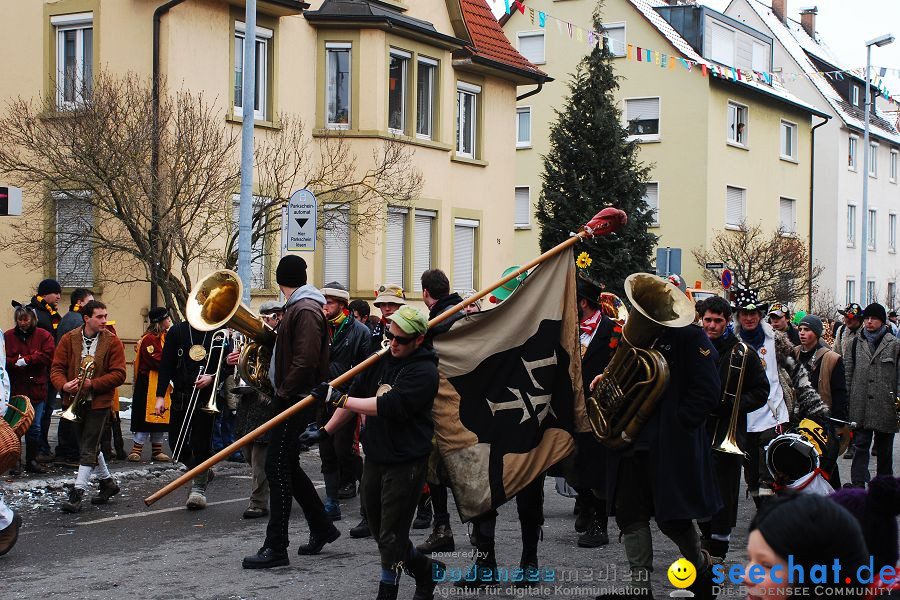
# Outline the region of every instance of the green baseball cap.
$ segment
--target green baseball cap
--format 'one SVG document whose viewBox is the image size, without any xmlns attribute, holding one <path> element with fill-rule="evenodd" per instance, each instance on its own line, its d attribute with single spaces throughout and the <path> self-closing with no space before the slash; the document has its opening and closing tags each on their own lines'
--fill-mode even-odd
<svg viewBox="0 0 900 600">
<path fill-rule="evenodd" d="M 428 328 L 428 320 L 422 312 L 410 305 L 403 305 L 394 313 L 388 319 L 394 322 L 406 333 L 420 335 L 425 333 Z"/>
</svg>

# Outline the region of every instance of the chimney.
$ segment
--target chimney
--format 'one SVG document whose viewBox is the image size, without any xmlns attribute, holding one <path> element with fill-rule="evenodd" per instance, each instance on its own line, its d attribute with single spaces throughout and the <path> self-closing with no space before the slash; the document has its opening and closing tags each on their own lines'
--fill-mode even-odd
<svg viewBox="0 0 900 600">
<path fill-rule="evenodd" d="M 787 0 L 772 0 L 772 10 L 776 17 L 782 22 L 786 22 L 787 12 Z"/>
<path fill-rule="evenodd" d="M 816 16 L 818 12 L 817 7 L 813 6 L 812 7 L 802 8 L 801 11 L 801 24 L 803 28 L 811 38 L 815 39 L 815 26 Z"/>
</svg>

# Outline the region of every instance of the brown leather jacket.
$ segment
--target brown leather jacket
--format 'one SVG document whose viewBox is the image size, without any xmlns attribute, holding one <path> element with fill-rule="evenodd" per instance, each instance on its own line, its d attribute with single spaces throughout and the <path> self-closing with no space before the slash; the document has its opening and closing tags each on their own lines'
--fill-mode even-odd
<svg viewBox="0 0 900 600">
<path fill-rule="evenodd" d="M 320 303 L 310 298 L 303 298 L 287 306 L 282 320 L 278 328 L 275 349 L 275 384 L 276 396 L 283 405 L 291 405 L 302 399 L 319 383 L 327 379 L 329 360 L 329 337 L 326 320 Z"/>
<path fill-rule="evenodd" d="M 100 330 L 94 357 L 95 369 L 92 379 L 92 409 L 110 408 L 113 403 L 115 391 L 126 380 L 126 365 L 123 345 L 117 336 L 106 330 Z M 66 382 L 77 378 L 81 361 L 83 327 L 79 327 L 65 334 L 57 345 L 50 371 L 51 382 L 55 388 L 61 390 Z M 62 404 L 66 408 L 70 402 L 70 394 L 61 391 Z"/>
</svg>

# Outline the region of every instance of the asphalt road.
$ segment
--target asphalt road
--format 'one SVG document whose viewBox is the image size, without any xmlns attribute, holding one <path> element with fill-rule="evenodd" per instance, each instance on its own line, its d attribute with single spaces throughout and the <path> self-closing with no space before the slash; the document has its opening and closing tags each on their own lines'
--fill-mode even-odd
<svg viewBox="0 0 900 600">
<path fill-rule="evenodd" d="M 354 540 L 347 531 L 358 522 L 359 498 L 343 502 L 342 537 L 317 556 L 301 558 L 295 554 L 297 545 L 306 541 L 307 531 L 301 512 L 295 503 L 291 529 L 290 566 L 264 571 L 246 571 L 239 566 L 243 556 L 256 552 L 264 537 L 266 519 L 242 520 L 249 486 L 248 465 L 222 462 L 208 493 L 210 507 L 200 512 L 185 511 L 186 487 L 147 508 L 142 499 L 179 474 L 168 465 L 137 465 L 119 461 L 113 465 L 123 491 L 107 506 L 86 505 L 78 515 L 61 514 L 56 504 L 65 496 L 60 483 L 74 479 L 74 470 L 57 468 L 49 478 L 9 480 L 2 484 L 8 502 L 22 513 L 25 524 L 16 548 L 0 560 L 0 594 L 4 600 L 45 598 L 134 600 L 143 598 L 194 599 L 283 598 L 321 600 L 325 598 L 374 598 L 377 592 L 378 554 L 373 539 Z M 609 589 L 626 587 L 627 564 L 614 522 L 610 524 L 611 544 L 598 550 L 577 548 L 572 516 L 573 500 L 558 495 L 550 478 L 545 487 L 545 524 L 539 552 L 542 569 L 553 569 L 554 580 L 524 591 L 501 586 L 479 594 L 465 593 L 444 582 L 438 589 L 439 597 L 553 598 L 594 596 Z M 516 568 L 521 548 L 514 504 L 503 506 L 497 527 L 498 561 L 501 567 Z M 664 572 L 679 555 L 675 546 L 654 528 L 655 568 L 652 578 L 656 597 L 666 597 L 672 590 Z M 452 568 L 464 570 L 471 564 L 473 551 L 466 534 L 466 527 L 452 518 L 457 553 L 440 557 Z M 743 500 L 727 566 L 743 561 L 752 502 Z M 301 463 L 322 490 L 318 456 L 314 451 L 301 454 Z M 399 598 L 411 598 L 414 585 L 411 578 L 403 576 Z M 742 598 L 741 590 L 726 588 L 721 597 Z M 423 541 L 428 529 L 412 532 L 413 543 Z M 842 475 L 848 475 L 849 461 L 841 461 Z M 895 447 L 895 465 L 899 462 L 900 448 Z"/>
</svg>

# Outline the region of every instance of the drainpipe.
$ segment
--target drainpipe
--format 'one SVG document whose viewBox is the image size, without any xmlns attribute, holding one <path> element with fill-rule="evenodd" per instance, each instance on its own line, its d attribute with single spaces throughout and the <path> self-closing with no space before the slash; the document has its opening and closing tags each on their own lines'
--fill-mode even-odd
<svg viewBox="0 0 900 600">
<path fill-rule="evenodd" d="M 808 299 L 808 309 L 811 313 L 813 309 L 813 283 L 812 279 L 813 269 L 813 241 L 814 229 L 813 225 L 814 213 L 814 185 L 815 163 L 815 137 L 816 129 L 826 124 L 830 119 L 826 116 L 822 122 L 812 127 L 811 132 L 811 154 L 810 177 L 810 199 L 809 222 L 809 238 L 810 242 L 809 247 L 808 276 L 809 280 Z"/>
<path fill-rule="evenodd" d="M 525 99 L 538 93 L 542 90 L 543 82 L 537 84 L 537 88 L 531 91 L 525 93 L 519 96 L 517 96 L 516 101 L 520 101 Z"/>
<path fill-rule="evenodd" d="M 151 227 L 148 235 L 151 247 L 155 249 L 159 241 L 159 216 L 158 212 L 159 180 L 159 136 L 160 54 L 160 36 L 161 18 L 172 8 L 180 4 L 186 0 L 171 0 L 155 9 L 153 16 L 152 45 L 152 81 L 151 102 L 152 116 L 151 137 Z M 157 307 L 158 276 L 157 265 L 153 265 L 150 274 L 150 309 Z"/>
</svg>

